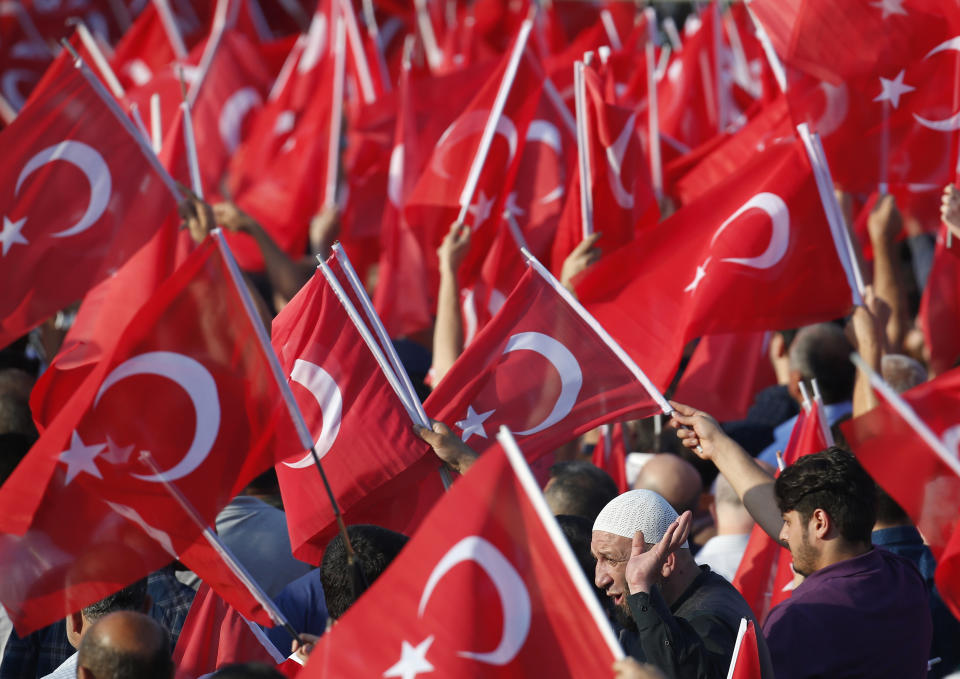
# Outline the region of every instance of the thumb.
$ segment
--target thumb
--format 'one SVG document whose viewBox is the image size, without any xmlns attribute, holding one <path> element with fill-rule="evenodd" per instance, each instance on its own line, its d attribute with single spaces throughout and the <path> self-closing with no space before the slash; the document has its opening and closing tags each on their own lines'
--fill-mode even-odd
<svg viewBox="0 0 960 679">
<path fill-rule="evenodd" d="M 417 424 L 413 424 L 413 429 L 417 436 L 433 447 L 440 444 L 442 440 L 442 434 Z"/>
<path fill-rule="evenodd" d="M 644 536 L 642 531 L 637 530 L 633 537 L 631 549 L 631 558 L 641 555 L 643 553 L 645 545 Z"/>
</svg>

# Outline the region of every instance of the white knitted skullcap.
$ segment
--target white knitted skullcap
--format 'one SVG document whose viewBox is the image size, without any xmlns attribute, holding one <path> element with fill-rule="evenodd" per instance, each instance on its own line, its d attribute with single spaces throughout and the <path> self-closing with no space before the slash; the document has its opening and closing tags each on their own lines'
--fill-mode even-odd
<svg viewBox="0 0 960 679">
<path fill-rule="evenodd" d="M 653 544 L 659 542 L 670 525 L 677 519 L 678 515 L 668 502 L 656 492 L 643 489 L 638 489 L 625 492 L 612 500 L 601 510 L 594 523 L 593 529 L 632 539 L 637 530 L 643 531 L 644 543 Z"/>
</svg>

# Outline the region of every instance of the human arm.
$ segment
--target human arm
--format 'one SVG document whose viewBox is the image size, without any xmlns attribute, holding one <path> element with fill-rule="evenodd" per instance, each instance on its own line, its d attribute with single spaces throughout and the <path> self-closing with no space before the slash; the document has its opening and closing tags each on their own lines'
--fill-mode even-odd
<svg viewBox="0 0 960 679">
<path fill-rule="evenodd" d="M 868 286 L 864 293 L 865 297 L 865 305 L 855 307 L 849 321 L 848 334 L 855 349 L 860 356 L 875 373 L 880 373 L 883 353 L 881 330 L 874 313 L 869 309 L 873 296 L 872 289 Z M 852 403 L 852 414 L 855 418 L 874 408 L 879 402 L 870 384 L 869 376 L 858 367 L 856 374 Z"/>
<path fill-rule="evenodd" d="M 413 425 L 415 433 L 431 447 L 437 456 L 457 473 L 464 474 L 477 459 L 478 454 L 468 446 L 443 423 L 434 421 L 431 430 L 416 424 Z"/>
<path fill-rule="evenodd" d="M 676 402 L 670 402 L 674 408 L 670 424 L 677 429 L 677 435 L 684 446 L 693 450 L 700 458 L 712 461 L 721 473 L 731 484 L 754 519 L 772 539 L 778 542 L 782 520 L 773 492 L 774 480 L 741 446 L 723 432 L 716 420 L 706 413 Z"/>
<path fill-rule="evenodd" d="M 602 253 L 595 245 L 602 236 L 598 231 L 583 239 L 571 252 L 565 259 L 562 265 L 560 283 L 572 293 L 576 294 L 572 281 L 576 276 L 598 260 Z"/>
<path fill-rule="evenodd" d="M 903 222 L 892 195 L 888 194 L 879 198 L 871 211 L 867 221 L 868 231 L 874 254 L 874 267 L 873 286 L 875 295 L 890 311 L 885 330 L 887 344 L 892 352 L 900 353 L 909 323 L 906 308 L 906 302 L 899 260 L 899 248 L 896 238 L 902 229 Z"/>
<path fill-rule="evenodd" d="M 433 368 L 434 380 L 438 383 L 448 371 L 463 350 L 463 327 L 460 306 L 460 288 L 458 278 L 459 267 L 469 250 L 471 230 L 461 222 L 454 222 L 437 252 L 439 261 L 440 276 L 437 313 L 433 342 Z"/>
</svg>

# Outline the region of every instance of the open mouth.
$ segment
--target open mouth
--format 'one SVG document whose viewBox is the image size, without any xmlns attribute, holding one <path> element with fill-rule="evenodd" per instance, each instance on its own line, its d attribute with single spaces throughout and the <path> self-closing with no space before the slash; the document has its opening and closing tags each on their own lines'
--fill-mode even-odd
<svg viewBox="0 0 960 679">
<path fill-rule="evenodd" d="M 621 592 L 620 594 L 611 594 L 611 596 L 615 605 L 622 605 L 624 601 L 624 596 Z"/>
</svg>

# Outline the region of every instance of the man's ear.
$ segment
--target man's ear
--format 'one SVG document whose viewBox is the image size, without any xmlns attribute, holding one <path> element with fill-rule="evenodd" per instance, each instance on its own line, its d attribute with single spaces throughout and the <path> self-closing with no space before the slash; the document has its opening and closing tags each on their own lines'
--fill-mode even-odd
<svg viewBox="0 0 960 679">
<path fill-rule="evenodd" d="M 676 552 L 671 552 L 666 558 L 662 567 L 661 568 L 661 576 L 665 579 L 669 577 L 676 568 Z"/>
<path fill-rule="evenodd" d="M 832 521 L 828 513 L 822 509 L 818 508 L 813 511 L 808 528 L 820 539 L 825 539 L 832 530 Z"/>
<path fill-rule="evenodd" d="M 65 620 L 65 626 L 68 641 L 75 650 L 79 646 L 83 630 L 83 619 L 81 611 L 76 611 L 68 616 Z"/>
</svg>

